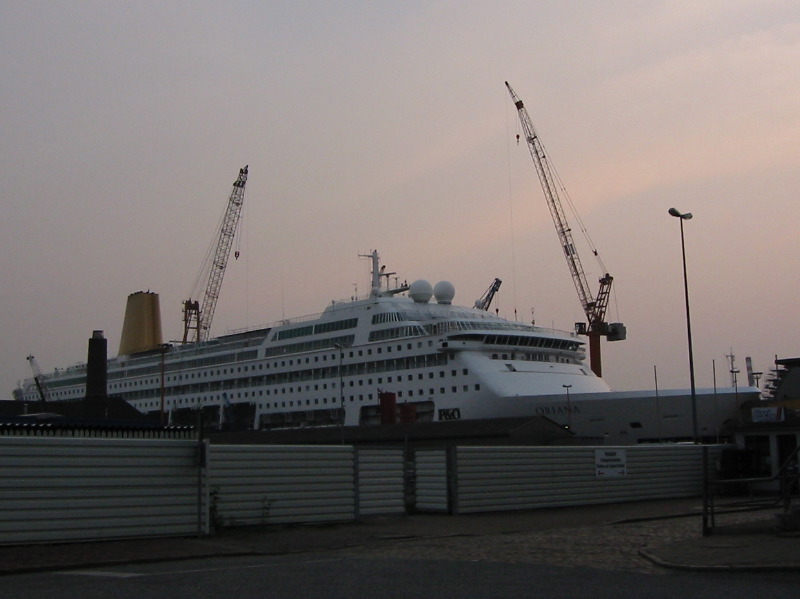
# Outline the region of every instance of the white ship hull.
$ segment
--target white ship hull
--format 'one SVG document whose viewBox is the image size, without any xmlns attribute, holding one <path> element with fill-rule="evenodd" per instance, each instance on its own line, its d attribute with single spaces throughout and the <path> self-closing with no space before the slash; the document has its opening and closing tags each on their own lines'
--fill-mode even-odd
<svg viewBox="0 0 800 599">
<path fill-rule="evenodd" d="M 449 284 L 437 285 L 436 294 L 424 281 L 393 289 L 382 289 L 383 275 L 373 252 L 373 291 L 368 298 L 332 303 L 321 315 L 282 322 L 270 327 L 228 335 L 202 343 L 155 348 L 135 354 L 119 356 L 108 361 L 108 394 L 120 396 L 143 413 L 161 413 L 173 423 L 190 423 L 188 415 L 201 408 L 222 427 L 236 419 L 239 427 L 260 429 L 333 425 L 360 426 L 382 421 L 379 392 L 393 393 L 397 417 L 408 422 L 529 416 L 546 416 L 579 434 L 617 439 L 631 422 L 644 421 L 630 440 L 645 432 L 651 436 L 661 428 L 665 437 L 689 437 L 683 416 L 680 427 L 665 429 L 663 418 L 652 421 L 650 402 L 610 392 L 609 386 L 586 366 L 583 339 L 575 334 L 508 321 L 486 311 L 452 305 L 453 289 Z M 80 400 L 85 394 L 85 366 L 78 366 L 48 374 L 47 383 L 53 401 Z M 34 381 L 29 379 L 15 395 L 31 401 L 39 399 Z M 719 425 L 703 425 L 713 434 Z"/>
</svg>

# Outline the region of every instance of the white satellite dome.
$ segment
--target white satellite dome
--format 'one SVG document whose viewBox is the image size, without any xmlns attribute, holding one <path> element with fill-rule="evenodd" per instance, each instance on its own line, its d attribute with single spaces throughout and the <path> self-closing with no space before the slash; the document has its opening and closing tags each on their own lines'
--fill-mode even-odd
<svg viewBox="0 0 800 599">
<path fill-rule="evenodd" d="M 418 280 L 411 283 L 409 287 L 409 296 L 414 302 L 421 303 L 425 303 L 429 302 L 433 294 L 433 289 L 430 283 L 426 280 Z"/>
<path fill-rule="evenodd" d="M 451 304 L 455 294 L 455 289 L 452 283 L 448 281 L 440 281 L 435 286 L 433 290 L 434 295 L 438 303 L 443 304 Z"/>
</svg>

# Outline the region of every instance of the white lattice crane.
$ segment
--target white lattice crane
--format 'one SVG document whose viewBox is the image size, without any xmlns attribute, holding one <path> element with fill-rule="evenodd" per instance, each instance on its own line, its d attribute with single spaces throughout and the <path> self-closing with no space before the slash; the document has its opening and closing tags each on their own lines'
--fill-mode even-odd
<svg viewBox="0 0 800 599">
<path fill-rule="evenodd" d="M 241 168 L 233 187 L 220 228 L 216 246 L 210 266 L 208 280 L 203 298 L 202 307 L 199 301 L 190 299 L 184 301 L 184 326 L 183 343 L 206 341 L 209 337 L 211 324 L 220 292 L 223 279 L 242 209 L 244 198 L 244 194 L 248 173 L 248 166 Z M 190 331 L 192 336 L 190 340 Z"/>
<path fill-rule="evenodd" d="M 586 315 L 588 323 L 576 323 L 576 332 L 588 335 L 590 354 L 590 366 L 597 376 L 602 376 L 602 364 L 600 346 L 600 338 L 604 336 L 611 341 L 626 339 L 625 327 L 620 323 L 609 324 L 605 321 L 613 278 L 610 274 L 606 273 L 599 279 L 600 289 L 595 297 L 591 293 L 558 192 L 558 187 L 542 144 L 535 130 L 522 101 L 506 81 L 506 86 L 517 110 L 524 135 L 544 193 L 581 305 Z M 592 248 L 593 253 L 597 256 L 597 250 Z"/>
</svg>

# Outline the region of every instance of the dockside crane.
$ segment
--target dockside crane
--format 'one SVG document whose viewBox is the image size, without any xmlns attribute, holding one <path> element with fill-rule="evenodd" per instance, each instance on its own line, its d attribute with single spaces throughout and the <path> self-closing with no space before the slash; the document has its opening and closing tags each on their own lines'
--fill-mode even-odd
<svg viewBox="0 0 800 599">
<path fill-rule="evenodd" d="M 502 279 L 496 278 L 487 290 L 475 303 L 475 308 L 485 311 L 489 311 L 488 310 L 494 297 L 498 291 L 502 283 Z"/>
<path fill-rule="evenodd" d="M 234 238 L 243 206 L 245 187 L 248 175 L 248 165 L 240 169 L 239 174 L 233 186 L 221 224 L 202 304 L 197 300 L 190 299 L 183 301 L 184 326 L 183 343 L 204 341 L 208 339 L 211 325 Z"/>
<path fill-rule="evenodd" d="M 28 355 L 27 359 L 33 374 L 33 378 L 40 397 L 43 403 L 48 403 L 51 401 L 51 397 L 43 375 L 37 361 L 33 355 Z"/>
<path fill-rule="evenodd" d="M 623 340 L 627 336 L 623 323 L 606 323 L 606 315 L 613 279 L 607 272 L 599 280 L 600 286 L 596 296 L 593 296 L 588 284 L 581 261 L 574 243 L 570 226 L 565 215 L 559 195 L 555 177 L 549 163 L 543 146 L 535 130 L 522 101 L 507 82 L 505 82 L 518 113 L 523 132 L 535 167 L 582 307 L 588 322 L 576 323 L 576 333 L 589 336 L 590 365 L 596 376 L 602 376 L 602 364 L 600 342 L 601 337 L 607 337 L 609 341 Z M 597 250 L 593 248 L 593 253 L 597 256 Z"/>
</svg>

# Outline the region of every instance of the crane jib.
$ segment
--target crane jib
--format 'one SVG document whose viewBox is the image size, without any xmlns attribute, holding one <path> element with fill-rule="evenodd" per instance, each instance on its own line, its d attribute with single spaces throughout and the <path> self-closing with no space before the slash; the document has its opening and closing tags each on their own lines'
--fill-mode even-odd
<svg viewBox="0 0 800 599">
<path fill-rule="evenodd" d="M 599 335 L 607 336 L 610 340 L 620 340 L 625 338 L 624 326 L 619 322 L 609 327 L 605 320 L 613 277 L 607 274 L 600 281 L 600 287 L 596 299 L 592 296 L 579 255 L 573 242 L 571 231 L 562 206 L 554 176 L 542 144 L 535 133 L 533 125 L 522 101 L 506 80 L 505 84 L 517 110 L 521 125 L 524 131 L 529 150 L 547 202 L 581 304 L 588 321 L 588 328 L 581 322 L 577 328 L 579 331 L 590 335 L 590 355 L 592 363 L 592 369 L 599 377 L 601 373 L 601 362 L 598 342 L 596 338 Z M 598 256 L 597 251 L 592 247 L 594 255 Z"/>
</svg>

